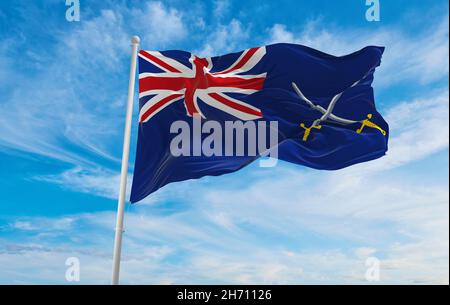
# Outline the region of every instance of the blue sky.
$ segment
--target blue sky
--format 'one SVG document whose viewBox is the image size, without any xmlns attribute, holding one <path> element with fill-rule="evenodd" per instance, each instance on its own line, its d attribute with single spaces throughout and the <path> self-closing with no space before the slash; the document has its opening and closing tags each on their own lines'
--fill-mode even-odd
<svg viewBox="0 0 450 305">
<path fill-rule="evenodd" d="M 79 257 L 81 265 L 81 283 L 109 283 L 111 258 L 129 67 L 129 37 L 134 34 L 141 35 L 143 49 L 182 49 L 202 55 L 217 55 L 274 42 L 288 42 L 304 44 L 335 55 L 344 55 L 370 44 L 386 46 L 382 64 L 375 74 L 376 104 L 391 126 L 390 151 L 385 158 L 336 172 L 321 172 L 280 162 L 277 167 L 268 169 L 251 166 L 233 174 L 169 185 L 140 203 L 126 208 L 122 271 L 121 279 L 125 283 L 367 283 L 364 278 L 366 257 L 375 256 L 381 260 L 381 283 L 449 283 L 449 183 L 448 1 L 381 0 L 381 22 L 367 22 L 365 1 L 350 0 L 340 1 L 181 1 L 81 1 L 81 21 L 69 23 L 65 18 L 66 7 L 63 0 L 29 1 L 2 0 L 0 4 L 0 243 L 0 283 L 64 283 L 67 257 Z M 133 168 L 137 124 L 133 125 L 130 176 Z"/>
</svg>

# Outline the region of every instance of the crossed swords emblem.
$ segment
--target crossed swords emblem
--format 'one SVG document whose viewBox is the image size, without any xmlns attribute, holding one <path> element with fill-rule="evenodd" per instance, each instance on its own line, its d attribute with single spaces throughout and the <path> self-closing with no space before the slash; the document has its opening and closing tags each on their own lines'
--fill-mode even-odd
<svg viewBox="0 0 450 305">
<path fill-rule="evenodd" d="M 379 130 L 385 137 L 387 132 L 370 120 L 372 118 L 372 114 L 367 114 L 367 118 L 362 120 L 357 121 L 344 118 L 337 116 L 332 113 L 335 106 L 345 91 L 342 92 L 334 96 L 326 109 L 320 105 L 315 104 L 305 96 L 296 84 L 292 81 L 292 86 L 294 90 L 300 98 L 302 100 L 308 104 L 311 108 L 320 112 L 322 116 L 314 121 L 311 126 L 307 127 L 303 122 L 299 125 L 305 130 L 303 136 L 303 141 L 307 141 L 307 140 L 313 129 L 320 130 L 322 127 L 321 122 L 329 122 L 336 123 L 342 125 L 361 124 L 360 128 L 355 131 L 360 135 L 365 127 L 373 128 Z M 351 88 L 357 85 L 362 80 L 358 80 L 348 88 Z"/>
</svg>

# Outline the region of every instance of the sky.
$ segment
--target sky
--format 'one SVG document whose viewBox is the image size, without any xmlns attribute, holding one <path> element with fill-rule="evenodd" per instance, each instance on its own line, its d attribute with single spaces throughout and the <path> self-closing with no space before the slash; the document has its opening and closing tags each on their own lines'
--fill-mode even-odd
<svg viewBox="0 0 450 305">
<path fill-rule="evenodd" d="M 333 172 L 319 171 L 282 162 L 273 168 L 259 168 L 256 163 L 232 174 L 170 184 L 137 204 L 126 206 L 121 283 L 131 284 L 449 284 L 449 9 L 447 0 L 380 0 L 380 22 L 368 22 L 365 17 L 367 7 L 364 0 L 325 1 L 197 0 L 140 1 L 80 0 L 80 22 L 67 22 L 65 0 L 0 0 L 0 284 L 75 284 L 66 280 L 66 260 L 73 256 L 80 261 L 80 284 L 106 284 L 110 282 L 113 244 L 130 56 L 130 37 L 136 34 L 141 37 L 141 48 L 149 50 L 180 49 L 204 56 L 220 55 L 256 46 L 279 42 L 303 44 L 334 55 L 345 55 L 368 45 L 379 45 L 387 47 L 373 83 L 377 107 L 389 123 L 391 135 L 388 155 L 380 159 Z M 367 261 L 371 256 L 380 262 L 380 279 L 376 282 L 366 281 Z M 138 103 L 136 98 L 133 120 L 129 177 L 131 182 L 136 144 Z"/>
</svg>

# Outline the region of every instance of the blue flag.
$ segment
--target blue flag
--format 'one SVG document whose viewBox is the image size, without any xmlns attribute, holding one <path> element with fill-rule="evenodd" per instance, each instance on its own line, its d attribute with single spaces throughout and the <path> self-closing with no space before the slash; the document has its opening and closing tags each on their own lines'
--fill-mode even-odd
<svg viewBox="0 0 450 305">
<path fill-rule="evenodd" d="M 304 46 L 292 44 L 274 44 L 216 57 L 204 58 L 182 51 L 139 51 L 139 132 L 131 195 L 131 202 L 136 202 L 169 183 L 208 176 L 215 176 L 237 171 L 263 155 L 268 155 L 277 159 L 322 170 L 334 170 L 381 157 L 386 153 L 389 133 L 388 125 L 376 110 L 372 86 L 374 70 L 379 66 L 384 48 L 371 46 L 346 56 L 336 57 Z"/>
</svg>

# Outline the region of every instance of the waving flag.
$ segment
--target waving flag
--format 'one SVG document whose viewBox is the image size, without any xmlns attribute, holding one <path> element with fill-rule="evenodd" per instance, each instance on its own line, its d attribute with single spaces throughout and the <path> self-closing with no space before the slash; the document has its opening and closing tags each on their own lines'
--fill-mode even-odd
<svg viewBox="0 0 450 305">
<path fill-rule="evenodd" d="M 182 51 L 139 51 L 139 94 L 140 102 L 138 142 L 131 196 L 131 201 L 136 202 L 165 185 L 172 182 L 198 178 L 208 175 L 214 176 L 236 171 L 260 157 L 261 153 L 253 154 L 249 149 L 237 154 L 206 154 L 196 152 L 196 147 L 212 136 L 208 134 L 192 135 L 188 154 L 174 154 L 171 150 L 172 141 L 179 135 L 174 134 L 174 122 L 182 121 L 192 130 L 196 130 L 196 120 L 226 129 L 228 122 L 253 122 L 259 127 L 259 123 L 277 122 L 277 143 L 268 148 L 277 148 L 278 159 L 318 169 L 333 170 L 381 157 L 386 153 L 389 133 L 387 124 L 375 108 L 372 85 L 374 69 L 380 64 L 383 47 L 368 47 L 347 56 L 335 57 L 304 46 L 291 44 L 274 44 L 216 57 L 204 58 Z M 219 141 L 221 146 L 226 144 L 226 138 Z M 256 136 L 249 134 L 246 141 Z"/>
</svg>

